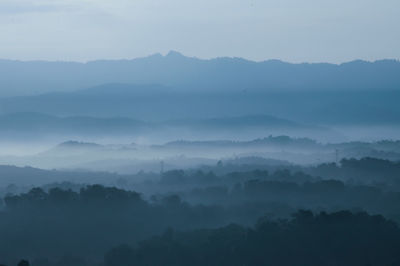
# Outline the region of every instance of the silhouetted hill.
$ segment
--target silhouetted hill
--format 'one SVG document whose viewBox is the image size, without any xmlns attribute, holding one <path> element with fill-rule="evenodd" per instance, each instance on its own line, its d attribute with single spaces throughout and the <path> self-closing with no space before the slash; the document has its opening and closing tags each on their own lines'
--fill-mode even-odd
<svg viewBox="0 0 400 266">
<path fill-rule="evenodd" d="M 61 148 L 85 148 L 83 149 L 90 148 L 100 148 L 103 146 L 95 143 L 82 142 L 76 141 L 67 141 L 62 143 L 61 143 L 56 147 Z"/>
<path fill-rule="evenodd" d="M 277 147 L 285 147 L 299 148 L 299 147 L 308 149 L 319 148 L 325 146 L 311 139 L 305 138 L 293 138 L 286 136 L 270 136 L 265 138 L 248 141 L 230 141 L 226 140 L 208 141 L 186 141 L 182 140 L 170 142 L 166 143 L 165 146 L 169 146 L 190 147 L 200 146 L 207 147 L 217 147 L 224 146 L 226 147 L 231 146 L 246 147 L 251 146 L 258 147 L 262 146 Z"/>
<path fill-rule="evenodd" d="M 134 85 L 113 83 L 71 92 L 50 93 L 34 96 L 0 98 L 0 113 L 7 114 L 25 112 L 29 113 L 33 112 L 59 116 L 129 117 L 134 119 L 148 121 L 176 120 L 175 124 L 184 121 L 196 119 L 199 124 L 203 118 L 251 116 L 253 120 L 261 119 L 252 115 L 256 114 L 269 115 L 295 121 L 300 121 L 304 123 L 328 125 L 336 124 L 359 125 L 367 125 L 376 124 L 385 125 L 400 124 L 400 106 L 397 101 L 400 97 L 400 91 L 390 90 L 325 90 L 305 91 L 301 90 L 261 91 L 251 90 L 213 91 L 180 91 L 174 88 L 157 85 Z M 218 123 L 226 124 L 231 122 L 218 120 Z"/>
<path fill-rule="evenodd" d="M 29 138 L 30 140 L 41 139 L 46 139 L 46 137 L 55 137 L 59 141 L 63 139 L 81 139 L 89 136 L 92 141 L 100 137 L 109 137 L 124 136 L 130 138 L 144 136 L 151 138 L 165 141 L 184 138 L 189 135 L 194 136 L 206 135 L 211 136 L 215 133 L 214 140 L 218 136 L 225 136 L 229 139 L 232 135 L 241 136 L 246 136 L 247 133 L 262 134 L 271 134 L 289 132 L 322 132 L 326 134 L 332 134 L 329 129 L 320 127 L 301 124 L 284 119 L 277 118 L 272 116 L 262 115 L 230 117 L 219 117 L 208 119 L 199 119 L 171 120 L 159 122 L 147 122 L 125 117 L 103 117 L 81 116 L 68 116 L 64 117 L 48 115 L 39 113 L 13 113 L 11 114 L 0 115 L 0 138 L 4 140 L 11 139 L 21 139 Z M 63 143 L 62 147 L 83 147 L 88 148 L 89 144 L 78 142 Z"/>
<path fill-rule="evenodd" d="M 82 184 L 83 183 L 112 183 L 122 176 L 111 173 L 99 172 L 77 171 L 47 170 L 30 167 L 19 167 L 8 165 L 0 165 L 0 187 L 8 186 L 11 184 L 24 187 L 43 185 L 52 183 L 68 181 Z"/>
<path fill-rule="evenodd" d="M 0 78 L 0 85 L 3 89 L 1 95 L 24 95 L 45 92 L 77 89 L 115 82 L 122 83 L 155 84 L 162 84 L 187 91 L 195 89 L 206 90 L 239 90 L 248 89 L 271 90 L 282 90 L 292 89 L 296 90 L 357 89 L 398 89 L 400 85 L 400 62 L 393 60 L 384 60 L 373 62 L 355 61 L 338 65 L 325 63 L 313 64 L 292 64 L 274 60 L 255 62 L 239 58 L 217 58 L 209 60 L 205 60 L 183 56 L 177 52 L 171 52 L 165 56 L 158 54 L 146 57 L 129 60 L 102 60 L 85 63 L 33 61 L 25 62 L 20 61 L 0 60 L 0 70 L 2 74 Z"/>
<path fill-rule="evenodd" d="M 247 116 L 235 117 L 216 118 L 204 119 L 186 119 L 170 121 L 167 124 L 179 126 L 182 125 L 187 125 L 197 127 L 220 127 L 224 128 L 237 127 L 245 127 L 274 126 L 294 128 L 297 127 L 303 127 L 305 126 L 288 120 L 266 115 L 245 115 Z"/>
<path fill-rule="evenodd" d="M 55 134 L 67 135 L 70 134 L 92 134 L 99 135 L 116 134 L 127 131 L 132 132 L 132 131 L 137 132 L 146 128 L 146 123 L 128 118 L 115 117 L 111 118 L 101 118 L 80 116 L 70 117 L 59 117 L 35 113 L 14 113 L 0 116 L 0 136 L 6 136 L 29 135 L 32 137 L 38 134 L 50 135 Z"/>
</svg>

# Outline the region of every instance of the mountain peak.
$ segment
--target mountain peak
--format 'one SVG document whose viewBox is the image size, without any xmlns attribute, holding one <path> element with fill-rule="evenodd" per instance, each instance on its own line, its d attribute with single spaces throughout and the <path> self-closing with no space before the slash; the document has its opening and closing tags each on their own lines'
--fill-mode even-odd
<svg viewBox="0 0 400 266">
<path fill-rule="evenodd" d="M 166 56 L 166 57 L 170 57 L 179 58 L 177 57 L 181 58 L 185 57 L 184 55 L 179 52 L 172 50 L 171 51 L 170 50 Z"/>
</svg>

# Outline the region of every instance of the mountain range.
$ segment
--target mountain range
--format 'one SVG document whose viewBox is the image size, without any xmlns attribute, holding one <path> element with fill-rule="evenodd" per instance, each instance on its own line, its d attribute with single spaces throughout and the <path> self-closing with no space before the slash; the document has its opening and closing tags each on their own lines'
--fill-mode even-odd
<svg viewBox="0 0 400 266">
<path fill-rule="evenodd" d="M 301 123 L 327 125 L 343 124 L 352 125 L 387 125 L 400 124 L 400 106 L 397 101 L 400 97 L 400 90 L 360 90 L 336 91 L 330 90 L 300 91 L 221 91 L 217 92 L 205 91 L 179 91 L 171 87 L 159 85 L 143 85 L 112 83 L 69 92 L 54 92 L 31 96 L 24 96 L 0 98 L 0 114 L 7 115 L 15 113 L 39 113 L 63 117 L 72 116 L 84 116 L 105 118 L 116 117 L 127 117 L 135 120 L 150 121 L 182 120 L 193 119 L 205 119 L 229 117 L 251 116 L 256 114 L 278 117 Z"/>
<path fill-rule="evenodd" d="M 129 60 L 101 60 L 84 63 L 72 62 L 22 61 L 0 60 L 0 84 L 1 90 L 0 97 L 29 95 L 48 92 L 77 90 L 109 83 L 160 84 L 184 91 L 203 90 L 217 91 L 254 90 L 268 91 L 297 90 L 398 90 L 400 86 L 400 62 L 395 60 L 384 60 L 369 62 L 359 60 L 341 64 L 313 63 L 293 64 L 275 60 L 256 62 L 238 58 L 218 58 L 206 60 L 185 56 L 177 52 L 172 51 L 166 55 L 157 54 L 146 57 Z"/>
</svg>

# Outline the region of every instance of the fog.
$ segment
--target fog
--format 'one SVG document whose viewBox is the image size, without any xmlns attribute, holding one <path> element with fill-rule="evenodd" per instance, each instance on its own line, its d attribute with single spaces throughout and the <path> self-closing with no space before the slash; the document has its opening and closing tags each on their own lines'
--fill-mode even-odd
<svg viewBox="0 0 400 266">
<path fill-rule="evenodd" d="M 340 65 L 318 64 L 289 64 L 277 61 L 253 62 L 240 59 L 221 58 L 209 60 L 189 58 L 175 52 L 165 56 L 160 55 L 128 61 L 101 61 L 84 64 L 57 62 L 0 62 L 0 66 L 11 74 L 0 81 L 8 89 L 0 93 L 0 265 L 39 266 L 117 266 L 144 265 L 148 266 L 227 265 L 282 265 L 399 265 L 400 228 L 400 117 L 397 61 L 362 62 L 358 61 Z M 22 71 L 19 76 L 12 69 Z"/>
</svg>

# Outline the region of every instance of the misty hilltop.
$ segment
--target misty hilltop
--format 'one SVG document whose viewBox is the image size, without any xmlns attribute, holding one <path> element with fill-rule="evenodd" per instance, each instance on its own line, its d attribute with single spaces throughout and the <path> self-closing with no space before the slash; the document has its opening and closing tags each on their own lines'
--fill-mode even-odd
<svg viewBox="0 0 400 266">
<path fill-rule="evenodd" d="M 105 138 L 111 139 L 117 137 L 122 137 L 128 139 L 145 138 L 155 140 L 169 141 L 184 137 L 195 138 L 212 137 L 244 138 L 250 134 L 261 135 L 269 134 L 303 132 L 303 136 L 311 132 L 318 132 L 328 135 L 335 135 L 332 131 L 327 128 L 299 123 L 284 119 L 266 115 L 252 115 L 217 117 L 206 119 L 199 119 L 193 118 L 170 120 L 156 121 L 146 121 L 138 120 L 127 117 L 62 116 L 56 116 L 42 113 L 22 112 L 0 115 L 0 137 L 3 141 L 10 140 L 22 140 L 26 139 L 39 140 L 51 139 L 60 141 L 66 138 L 80 138 L 94 140 Z M 83 143 L 67 143 L 78 145 Z"/>
<path fill-rule="evenodd" d="M 128 117 L 136 120 L 153 121 L 204 119 L 260 115 L 277 117 L 305 124 L 332 125 L 390 125 L 400 125 L 400 108 L 398 101 L 400 94 L 400 90 L 325 90 L 305 91 L 301 90 L 261 91 L 227 91 L 198 91 L 192 90 L 180 91 L 171 87 L 160 85 L 146 85 L 110 83 L 69 92 L 52 92 L 38 95 L 0 98 L 0 114 L 7 115 L 17 113 L 39 113 L 58 116 L 85 116 L 105 118 L 118 117 Z"/>
<path fill-rule="evenodd" d="M 157 54 L 146 57 L 129 60 L 102 60 L 85 63 L 70 62 L 22 61 L 0 60 L 0 70 L 2 74 L 0 78 L 0 85 L 3 89 L 0 96 L 28 95 L 53 91 L 68 91 L 110 83 L 160 84 L 182 90 L 231 90 L 316 90 L 389 89 L 398 89 L 400 85 L 400 62 L 393 60 L 382 60 L 374 62 L 354 61 L 338 65 L 325 63 L 313 63 L 293 64 L 275 60 L 256 62 L 238 58 L 228 58 L 224 57 L 206 60 L 184 56 L 177 52 L 172 51 L 166 55 Z"/>
</svg>

